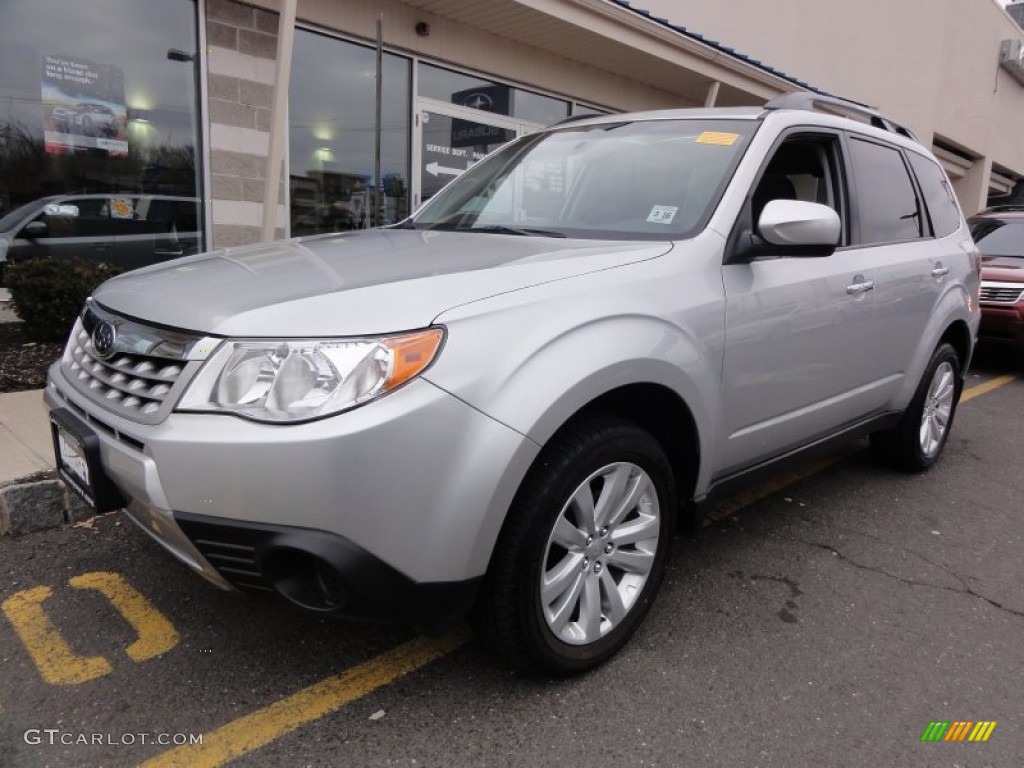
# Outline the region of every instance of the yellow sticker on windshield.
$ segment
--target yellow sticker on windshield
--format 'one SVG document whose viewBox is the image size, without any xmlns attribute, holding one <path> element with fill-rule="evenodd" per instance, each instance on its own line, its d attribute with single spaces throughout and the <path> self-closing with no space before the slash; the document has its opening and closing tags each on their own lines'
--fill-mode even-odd
<svg viewBox="0 0 1024 768">
<path fill-rule="evenodd" d="M 704 131 L 696 139 L 696 143 L 711 144 L 725 146 L 731 146 L 739 138 L 739 134 L 735 133 Z"/>
</svg>

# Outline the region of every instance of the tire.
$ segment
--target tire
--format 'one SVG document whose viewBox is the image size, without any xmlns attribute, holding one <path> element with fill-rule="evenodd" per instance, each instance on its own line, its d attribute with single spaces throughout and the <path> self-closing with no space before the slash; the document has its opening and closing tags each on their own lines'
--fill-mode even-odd
<svg viewBox="0 0 1024 768">
<path fill-rule="evenodd" d="M 604 662 L 626 643 L 645 616 L 662 582 L 674 531 L 676 500 L 672 470 L 660 445 L 651 435 L 625 420 L 597 416 L 577 423 L 555 436 L 533 464 L 515 498 L 495 549 L 474 618 L 481 634 L 498 656 L 525 670 L 563 676 L 584 672 Z M 590 516 L 583 510 L 592 502 Z"/>
<path fill-rule="evenodd" d="M 916 472 L 927 470 L 938 460 L 951 429 L 962 386 L 960 359 L 951 344 L 943 342 L 936 348 L 927 366 L 913 398 L 896 428 L 871 435 L 871 448 L 877 457 L 885 463 L 907 471 Z"/>
</svg>

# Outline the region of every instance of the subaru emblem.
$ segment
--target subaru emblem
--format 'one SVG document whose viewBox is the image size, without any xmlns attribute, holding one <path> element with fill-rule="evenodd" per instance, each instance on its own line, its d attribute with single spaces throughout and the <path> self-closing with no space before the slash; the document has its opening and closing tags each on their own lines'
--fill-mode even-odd
<svg viewBox="0 0 1024 768">
<path fill-rule="evenodd" d="M 103 358 L 109 356 L 113 349 L 116 338 L 116 328 L 108 322 L 102 321 L 94 328 L 92 335 L 93 348 L 97 355 Z"/>
</svg>

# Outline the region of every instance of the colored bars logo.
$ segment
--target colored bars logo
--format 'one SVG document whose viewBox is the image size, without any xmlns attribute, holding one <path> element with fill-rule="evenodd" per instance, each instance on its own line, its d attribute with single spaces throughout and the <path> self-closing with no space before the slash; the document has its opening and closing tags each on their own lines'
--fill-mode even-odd
<svg viewBox="0 0 1024 768">
<path fill-rule="evenodd" d="M 984 742 L 988 740 L 998 721 L 931 721 L 921 736 L 921 742 L 953 741 L 958 742 L 968 741 L 977 742 Z"/>
</svg>

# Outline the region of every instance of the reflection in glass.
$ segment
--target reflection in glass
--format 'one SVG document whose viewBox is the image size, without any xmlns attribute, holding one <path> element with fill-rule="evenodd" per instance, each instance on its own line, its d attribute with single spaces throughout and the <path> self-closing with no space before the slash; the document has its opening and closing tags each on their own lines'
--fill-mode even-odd
<svg viewBox="0 0 1024 768">
<path fill-rule="evenodd" d="M 0 217 L 20 206 L 54 195 L 102 194 L 111 199 L 136 194 L 171 196 L 193 209 L 187 217 L 194 232 L 200 226 L 200 196 L 196 157 L 198 138 L 194 61 L 168 59 L 168 49 L 189 53 L 197 50 L 196 7 L 194 0 L 168 0 L 158 3 L 126 3 L 121 0 L 7 0 L 3 5 L 3 21 L 0 25 Z M 164 259 L 153 240 L 140 258 L 147 262 Z M 146 212 L 144 207 L 131 209 L 133 217 Z M 9 219 L 14 227 L 25 217 L 15 216 Z M 107 219 L 109 233 L 113 237 L 113 219 Z M 0 237 L 14 238 L 18 233 L 10 231 Z"/>
<path fill-rule="evenodd" d="M 296 30 L 292 76 L 289 94 L 291 236 L 355 229 L 397 222 L 409 214 L 408 184 L 410 120 L 410 62 L 404 57 L 385 53 L 383 62 L 381 146 L 381 201 L 380 222 L 373 222 L 373 193 L 376 71 L 375 49 L 304 30 Z"/>
<path fill-rule="evenodd" d="M 717 203 L 756 126 L 747 120 L 653 120 L 630 122 L 605 121 L 589 125 L 573 124 L 520 138 L 482 160 L 434 198 L 409 222 L 412 228 L 599 239 L 683 239 L 700 232 Z"/>
<path fill-rule="evenodd" d="M 422 127 L 421 178 L 421 201 L 428 200 L 449 182 L 501 145 L 515 138 L 517 131 L 425 111 L 421 113 Z"/>
</svg>

